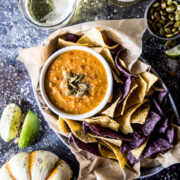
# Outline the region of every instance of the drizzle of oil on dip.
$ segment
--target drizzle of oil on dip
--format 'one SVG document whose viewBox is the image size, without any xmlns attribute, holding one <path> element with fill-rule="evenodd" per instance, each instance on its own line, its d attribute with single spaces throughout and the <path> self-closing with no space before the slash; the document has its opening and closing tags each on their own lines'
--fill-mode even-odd
<svg viewBox="0 0 180 180">
<path fill-rule="evenodd" d="M 77 114 L 75 115 L 86 113 L 92 110 L 98 106 L 104 98 L 107 90 L 108 84 L 107 75 L 104 67 L 100 60 L 93 55 L 87 52 L 80 50 L 70 50 L 59 55 L 52 63 L 49 67 L 46 73 L 45 82 L 45 90 L 48 97 L 54 106 L 55 106 L 60 110 L 67 113 L 72 114 Z M 84 96 L 80 98 L 73 95 L 66 95 L 67 86 L 66 85 L 67 81 L 66 80 L 66 72 L 71 72 L 77 74 L 84 74 L 83 82 L 89 85 L 88 93 L 84 95 Z"/>
<path fill-rule="evenodd" d="M 75 0 L 26 0 L 26 10 L 30 19 L 36 24 L 44 26 L 52 26 L 57 24 L 61 22 L 70 16 L 74 9 L 74 6 Z"/>
</svg>

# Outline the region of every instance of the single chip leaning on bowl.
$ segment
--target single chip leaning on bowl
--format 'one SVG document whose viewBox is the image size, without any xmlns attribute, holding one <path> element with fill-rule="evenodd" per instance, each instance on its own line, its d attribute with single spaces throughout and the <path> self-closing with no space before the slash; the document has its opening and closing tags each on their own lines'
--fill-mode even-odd
<svg viewBox="0 0 180 180">
<path fill-rule="evenodd" d="M 123 84 L 123 81 L 120 79 L 119 74 L 120 74 L 116 66 L 113 58 L 109 49 L 105 48 L 104 48 L 100 51 L 102 52 L 99 52 L 106 60 L 108 63 L 110 65 L 113 76 L 116 82 L 119 83 Z"/>
<path fill-rule="evenodd" d="M 100 53 L 107 61 L 114 71 L 119 75 L 120 74 L 116 66 L 113 58 L 109 49 L 105 48 L 104 47 Z"/>
<path fill-rule="evenodd" d="M 112 118 L 114 118 L 115 112 L 116 109 L 119 101 L 122 96 L 122 93 L 120 89 L 119 89 L 116 94 L 111 103 L 106 105 L 104 109 L 99 113 L 105 115 L 106 115 Z"/>
<path fill-rule="evenodd" d="M 119 74 L 120 74 L 117 68 L 116 67 L 114 60 L 109 49 L 101 47 L 93 47 L 91 48 L 100 54 L 105 58 L 109 65 L 110 65 L 113 76 L 115 81 L 118 83 L 124 84 L 122 80 L 120 79 Z"/>
<path fill-rule="evenodd" d="M 71 130 L 71 131 L 73 134 L 75 136 L 80 140 L 84 142 L 85 143 L 90 143 L 97 142 L 96 138 L 90 136 L 84 133 L 84 131 L 83 131 L 81 123 L 73 120 L 67 119 L 64 118 L 64 119 L 68 125 Z"/>
<path fill-rule="evenodd" d="M 58 125 L 60 132 L 66 134 L 71 132 L 66 122 L 65 120 L 64 122 L 64 119 L 60 117 L 59 116 Z"/>
</svg>

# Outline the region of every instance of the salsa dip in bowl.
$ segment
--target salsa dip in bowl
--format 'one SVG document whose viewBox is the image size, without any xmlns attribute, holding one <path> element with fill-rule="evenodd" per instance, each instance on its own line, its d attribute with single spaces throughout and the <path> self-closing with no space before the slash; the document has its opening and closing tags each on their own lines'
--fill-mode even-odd
<svg viewBox="0 0 180 180">
<path fill-rule="evenodd" d="M 93 50 L 87 47 L 81 46 L 70 46 L 61 49 L 57 51 L 49 57 L 42 69 L 40 77 L 40 88 L 42 96 L 45 102 L 50 109 L 55 113 L 61 117 L 75 120 L 79 120 L 90 117 L 96 114 L 104 108 L 111 96 L 113 87 L 113 80 L 111 70 L 108 64 L 104 58 L 99 54 Z"/>
</svg>

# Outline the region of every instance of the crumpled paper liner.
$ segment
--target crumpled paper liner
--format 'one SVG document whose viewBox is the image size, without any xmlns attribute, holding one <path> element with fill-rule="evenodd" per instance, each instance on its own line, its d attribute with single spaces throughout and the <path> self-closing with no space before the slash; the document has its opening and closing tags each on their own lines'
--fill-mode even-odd
<svg viewBox="0 0 180 180">
<path fill-rule="evenodd" d="M 52 129 L 57 133 L 59 133 L 63 141 L 67 144 L 68 134 L 62 134 L 59 130 L 57 122 L 58 117 L 47 107 L 42 98 L 39 88 L 39 80 L 41 69 L 44 64 L 48 58 L 56 49 L 57 41 L 59 36 L 68 32 L 78 34 L 83 34 L 89 30 L 93 28 L 98 27 L 105 29 L 111 39 L 120 44 L 127 49 L 127 54 L 123 58 L 129 70 L 134 73 L 137 74 L 146 70 L 150 67 L 150 66 L 142 62 L 138 59 L 142 51 L 142 36 L 146 28 L 146 19 L 130 19 L 128 20 L 109 20 L 89 22 L 72 26 L 57 30 L 53 33 L 45 40 L 44 45 L 39 46 L 25 49 L 19 51 L 19 55 L 17 59 L 24 63 L 30 75 L 32 81 L 33 87 L 36 92 L 41 105 L 42 112 L 46 120 Z M 154 161 L 153 159 L 144 160 L 135 164 L 132 169 L 125 167 L 125 169 L 121 169 L 118 162 L 113 160 L 95 156 L 87 152 L 83 151 L 79 149 L 72 143 L 69 145 L 71 150 L 75 155 L 80 164 L 79 180 L 127 180 L 134 179 L 140 176 L 140 165 L 142 164 L 143 167 L 154 167 L 161 163 L 163 167 L 167 167 L 173 164 L 180 162 L 180 128 L 176 126 L 176 128 L 178 131 L 178 143 L 175 147 L 164 154 L 159 154 Z"/>
</svg>

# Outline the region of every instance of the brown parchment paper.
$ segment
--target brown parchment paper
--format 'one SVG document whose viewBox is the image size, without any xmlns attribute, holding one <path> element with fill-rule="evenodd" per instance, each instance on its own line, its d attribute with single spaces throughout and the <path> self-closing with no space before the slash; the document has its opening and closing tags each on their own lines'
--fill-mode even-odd
<svg viewBox="0 0 180 180">
<path fill-rule="evenodd" d="M 68 32 L 78 34 L 83 34 L 89 30 L 93 28 L 99 27 L 105 29 L 108 33 L 109 37 L 116 42 L 117 42 L 127 49 L 127 54 L 123 58 L 127 66 L 130 71 L 137 74 L 146 70 L 150 67 L 150 66 L 138 60 L 142 50 L 142 36 L 146 28 L 146 19 L 130 19 L 128 20 L 111 20 L 97 21 L 89 22 L 72 26 L 57 30 L 53 33 L 45 40 L 44 44 L 39 46 L 25 49 L 19 51 L 19 55 L 17 59 L 24 63 L 30 75 L 32 82 L 32 84 L 39 101 L 41 102 L 41 106 L 42 112 L 46 120 L 52 129 L 61 136 L 62 139 L 66 144 L 69 134 L 63 134 L 59 130 L 57 122 L 58 117 L 48 108 L 44 102 L 40 93 L 39 86 L 39 80 L 41 69 L 43 65 L 51 54 L 56 50 L 56 46 L 57 42 L 59 36 Z M 178 133 L 178 144 L 172 149 L 163 155 L 159 154 L 155 160 L 151 159 L 142 161 L 143 163 L 138 162 L 134 165 L 132 170 L 126 167 L 122 170 L 118 162 L 113 160 L 95 156 L 87 152 L 81 150 L 77 148 L 74 144 L 70 144 L 69 146 L 71 150 L 75 155 L 80 164 L 79 180 L 127 180 L 134 179 L 140 176 L 140 167 L 141 163 L 144 167 L 155 166 L 161 163 L 165 168 L 173 164 L 180 162 L 180 129 L 176 126 Z"/>
</svg>

